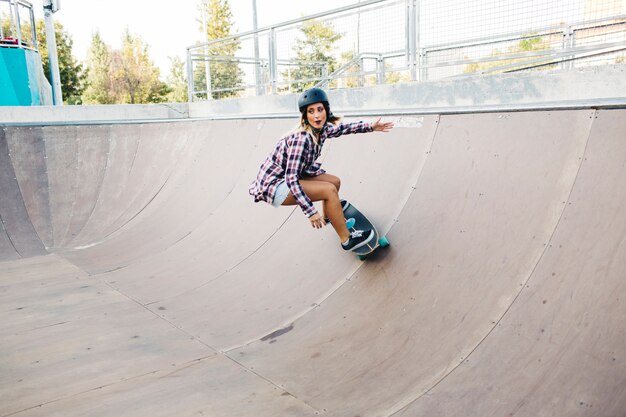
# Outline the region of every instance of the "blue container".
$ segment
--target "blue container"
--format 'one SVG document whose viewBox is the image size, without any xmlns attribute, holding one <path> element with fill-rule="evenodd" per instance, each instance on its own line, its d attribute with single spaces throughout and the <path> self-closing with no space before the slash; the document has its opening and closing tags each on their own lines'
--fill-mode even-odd
<svg viewBox="0 0 626 417">
<path fill-rule="evenodd" d="M 0 47 L 0 106 L 20 106 L 53 105 L 52 92 L 50 84 L 45 77 L 43 70 L 40 56 L 38 52 L 33 50 L 20 48 Z"/>
</svg>

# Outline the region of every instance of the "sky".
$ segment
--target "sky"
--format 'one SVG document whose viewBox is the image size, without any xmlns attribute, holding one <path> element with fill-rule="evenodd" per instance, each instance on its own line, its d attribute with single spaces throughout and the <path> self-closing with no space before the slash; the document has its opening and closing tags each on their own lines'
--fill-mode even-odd
<svg viewBox="0 0 626 417">
<path fill-rule="evenodd" d="M 153 61 L 159 68 L 163 79 L 169 74 L 170 64 L 168 57 L 179 56 L 184 62 L 186 58 L 186 48 L 201 40 L 200 24 L 196 20 L 198 16 L 197 7 L 201 0 L 178 0 L 174 1 L 156 0 L 107 0 L 103 1 L 77 0 L 60 0 L 60 9 L 54 16 L 54 20 L 60 22 L 73 40 L 73 54 L 81 62 L 85 60 L 94 33 L 98 31 L 106 44 L 115 49 L 121 48 L 121 40 L 124 30 L 128 27 L 132 34 L 139 35 L 149 47 L 149 54 Z M 359 0 L 317 0 L 313 2 L 298 0 L 256 0 L 257 10 L 257 19 L 259 28 L 356 3 Z M 234 24 L 233 34 L 252 30 L 253 26 L 252 0 L 230 0 Z M 43 19 L 42 0 L 31 0 L 36 18 Z"/>
</svg>

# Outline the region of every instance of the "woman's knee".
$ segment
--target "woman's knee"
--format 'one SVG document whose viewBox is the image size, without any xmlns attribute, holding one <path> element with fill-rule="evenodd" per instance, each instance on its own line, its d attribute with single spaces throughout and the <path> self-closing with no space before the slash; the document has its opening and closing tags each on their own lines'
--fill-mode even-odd
<svg viewBox="0 0 626 417">
<path fill-rule="evenodd" d="M 339 177 L 335 177 L 335 181 L 333 181 L 333 182 L 338 192 L 340 189 L 341 185 L 341 181 Z"/>
<path fill-rule="evenodd" d="M 336 187 L 332 182 L 326 181 L 319 181 L 321 180 L 308 181 L 304 180 L 300 182 L 305 192 L 309 197 L 312 201 L 326 200 L 338 198 L 338 191 Z"/>
<path fill-rule="evenodd" d="M 338 190 L 339 190 L 337 185 L 334 181 L 330 181 L 328 182 L 324 182 L 324 191 L 328 199 L 329 198 L 334 198 L 338 196 Z"/>
<path fill-rule="evenodd" d="M 329 183 L 333 185 L 337 191 L 339 191 L 341 186 L 341 182 L 340 178 L 334 175 L 326 173 L 325 173 L 315 177 L 305 177 L 305 179 L 322 183 Z"/>
<path fill-rule="evenodd" d="M 327 174 L 327 176 L 326 180 L 332 184 L 333 184 L 337 191 L 339 191 L 341 186 L 341 182 L 340 178 L 336 176 L 331 174 Z"/>
</svg>

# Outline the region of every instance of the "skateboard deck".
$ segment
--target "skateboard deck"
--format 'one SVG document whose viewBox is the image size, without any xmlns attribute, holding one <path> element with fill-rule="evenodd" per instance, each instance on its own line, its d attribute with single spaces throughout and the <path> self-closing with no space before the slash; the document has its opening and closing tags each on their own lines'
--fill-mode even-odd
<svg viewBox="0 0 626 417">
<path fill-rule="evenodd" d="M 344 216 L 348 221 L 347 224 L 350 231 L 359 230 L 370 229 L 374 231 L 374 235 L 368 243 L 356 249 L 351 250 L 357 255 L 359 259 L 364 260 L 373 252 L 380 247 L 384 247 L 389 246 L 389 242 L 386 236 L 381 236 L 375 226 L 352 204 L 345 200 L 342 201 L 342 205 Z"/>
</svg>

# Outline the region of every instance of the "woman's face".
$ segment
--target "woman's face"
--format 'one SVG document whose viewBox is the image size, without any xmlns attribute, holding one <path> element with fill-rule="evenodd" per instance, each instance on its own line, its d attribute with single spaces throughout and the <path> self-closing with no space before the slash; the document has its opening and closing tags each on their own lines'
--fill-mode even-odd
<svg viewBox="0 0 626 417">
<path fill-rule="evenodd" d="M 321 129 L 324 125 L 327 117 L 326 112 L 324 105 L 321 102 L 319 103 L 312 104 L 307 107 L 307 120 L 311 126 L 317 129 Z"/>
</svg>

